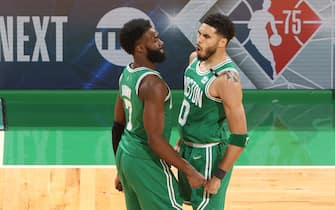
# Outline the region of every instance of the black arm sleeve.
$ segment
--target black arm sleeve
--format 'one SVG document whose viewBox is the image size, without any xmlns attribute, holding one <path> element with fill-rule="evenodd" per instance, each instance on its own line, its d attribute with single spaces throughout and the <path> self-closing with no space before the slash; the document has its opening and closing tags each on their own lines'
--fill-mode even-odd
<svg viewBox="0 0 335 210">
<path fill-rule="evenodd" d="M 119 123 L 114 121 L 112 129 L 112 141 L 114 153 L 116 156 L 116 152 L 122 135 L 124 131 L 124 128 L 125 126 Z"/>
</svg>

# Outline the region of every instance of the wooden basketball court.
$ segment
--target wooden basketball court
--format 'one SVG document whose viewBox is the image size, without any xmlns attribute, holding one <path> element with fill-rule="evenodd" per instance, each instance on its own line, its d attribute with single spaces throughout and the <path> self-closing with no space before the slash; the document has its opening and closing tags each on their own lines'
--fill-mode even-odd
<svg viewBox="0 0 335 210">
<path fill-rule="evenodd" d="M 0 210 L 7 210 L 122 210 L 126 210 L 123 195 L 124 194 L 116 191 L 113 183 L 115 175 L 115 168 L 111 167 L 99 168 L 88 167 L 80 168 L 15 168 L 8 167 L 0 169 Z M 334 188 L 335 184 L 335 168 L 331 167 L 237 167 L 234 171 L 228 193 L 226 205 L 226 210 L 303 210 L 335 210 L 335 192 Z M 191 207 L 185 207 L 185 210 L 191 210 Z"/>
</svg>

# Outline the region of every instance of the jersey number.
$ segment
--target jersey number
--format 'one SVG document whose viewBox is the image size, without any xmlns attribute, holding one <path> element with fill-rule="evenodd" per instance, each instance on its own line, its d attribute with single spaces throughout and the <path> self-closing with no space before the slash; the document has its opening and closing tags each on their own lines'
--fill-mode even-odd
<svg viewBox="0 0 335 210">
<path fill-rule="evenodd" d="M 183 103 L 182 103 L 178 119 L 179 124 L 182 126 L 184 126 L 186 123 L 187 119 L 190 109 L 190 105 L 188 101 L 184 100 L 183 99 Z"/>
<path fill-rule="evenodd" d="M 131 130 L 132 128 L 132 106 L 131 102 L 127 99 L 124 99 L 125 108 L 128 112 L 128 120 L 126 128 L 127 130 Z"/>
</svg>

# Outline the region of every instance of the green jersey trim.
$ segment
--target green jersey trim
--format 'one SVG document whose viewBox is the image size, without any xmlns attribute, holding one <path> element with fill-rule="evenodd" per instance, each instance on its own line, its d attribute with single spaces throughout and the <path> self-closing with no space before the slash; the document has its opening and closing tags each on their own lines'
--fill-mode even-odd
<svg viewBox="0 0 335 210">
<path fill-rule="evenodd" d="M 205 94 L 207 98 L 216 102 L 221 103 L 222 103 L 222 100 L 218 98 L 211 96 L 209 92 L 209 88 L 210 86 L 216 78 L 217 77 L 212 77 L 208 82 L 206 85 L 205 90 Z"/>
</svg>

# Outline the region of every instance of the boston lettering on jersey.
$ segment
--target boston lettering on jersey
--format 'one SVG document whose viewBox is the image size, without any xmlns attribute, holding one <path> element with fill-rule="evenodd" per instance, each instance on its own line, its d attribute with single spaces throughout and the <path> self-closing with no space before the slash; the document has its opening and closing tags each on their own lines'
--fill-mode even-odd
<svg viewBox="0 0 335 210">
<path fill-rule="evenodd" d="M 185 76 L 184 81 L 184 86 L 185 90 L 184 93 L 185 97 L 189 99 L 191 103 L 192 103 L 200 108 L 202 107 L 202 101 L 203 91 L 199 86 L 192 78 Z"/>
</svg>

